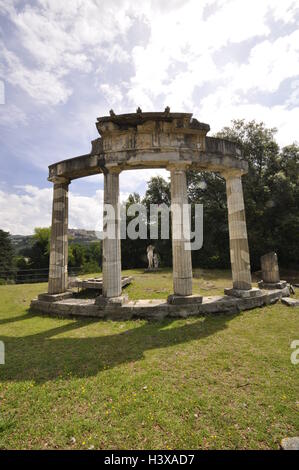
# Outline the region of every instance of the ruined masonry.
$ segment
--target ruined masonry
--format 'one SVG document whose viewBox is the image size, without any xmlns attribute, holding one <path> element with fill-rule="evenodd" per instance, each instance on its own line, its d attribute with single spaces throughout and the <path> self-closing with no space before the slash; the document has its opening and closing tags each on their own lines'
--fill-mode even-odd
<svg viewBox="0 0 299 470">
<path fill-rule="evenodd" d="M 229 305 L 238 310 L 268 303 L 288 293 L 284 290 L 267 292 L 252 287 L 250 261 L 241 176 L 247 172 L 248 166 L 236 144 L 230 141 L 206 136 L 211 126 L 200 122 L 188 113 L 170 113 L 169 107 L 163 112 L 143 113 L 139 107 L 136 113 L 117 115 L 111 110 L 109 116 L 98 118 L 96 124 L 100 137 L 93 141 L 91 153 L 55 163 L 49 167 L 49 179 L 53 184 L 53 202 L 48 293 L 42 294 L 31 305 L 33 309 L 50 313 L 54 310 L 74 314 L 104 316 L 120 315 L 119 310 L 123 309 L 132 316 L 157 315 L 157 308 L 165 315 L 180 315 L 197 314 L 206 309 L 207 301 L 212 311 L 221 311 Z M 186 241 L 183 237 L 173 238 L 172 242 L 173 258 L 173 294 L 166 305 L 156 302 L 140 301 L 132 305 L 122 294 L 119 195 L 119 172 L 146 168 L 164 168 L 170 170 L 172 203 L 181 207 L 187 203 L 186 171 L 190 169 L 196 171 L 209 171 L 221 173 L 226 181 L 231 263 L 233 288 L 225 289 L 225 296 L 218 299 L 207 300 L 198 295 L 192 295 L 192 272 L 191 251 L 185 248 Z M 103 243 L 103 294 L 95 301 L 84 302 L 72 298 L 72 293 L 67 290 L 68 284 L 67 269 L 68 257 L 68 187 L 72 180 L 100 173 L 104 173 L 104 204 L 111 204 L 115 209 L 115 217 L 104 211 L 104 224 L 106 229 L 113 229 L 117 235 L 114 239 L 104 238 Z M 182 233 L 182 220 L 174 212 L 172 218 L 172 232 Z"/>
</svg>

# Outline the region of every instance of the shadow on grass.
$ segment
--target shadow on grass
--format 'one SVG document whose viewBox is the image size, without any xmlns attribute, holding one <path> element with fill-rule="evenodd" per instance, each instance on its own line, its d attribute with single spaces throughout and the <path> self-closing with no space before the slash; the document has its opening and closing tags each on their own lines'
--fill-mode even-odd
<svg viewBox="0 0 299 470">
<path fill-rule="evenodd" d="M 100 372 L 124 363 L 133 362 L 143 359 L 146 351 L 153 349 L 169 347 L 195 340 L 202 340 L 227 327 L 227 323 L 236 315 L 201 316 L 197 321 L 186 323 L 182 326 L 171 326 L 173 320 L 165 320 L 158 322 L 136 323 L 136 327 L 131 328 L 123 332 L 109 335 L 103 334 L 95 336 L 97 324 L 103 325 L 103 323 L 92 319 L 76 320 L 71 323 L 44 331 L 36 334 L 20 337 L 12 337 L 0 335 L 0 339 L 5 342 L 5 352 L 6 364 L 0 367 L 0 381 L 17 381 L 32 380 L 38 383 L 59 378 L 94 376 Z M 84 327 L 88 329 L 80 337 L 76 337 L 76 330 Z M 31 314 L 20 317 L 16 317 L 16 321 L 29 318 Z M 63 335 L 74 331 L 74 335 L 55 337 L 57 335 Z"/>
</svg>

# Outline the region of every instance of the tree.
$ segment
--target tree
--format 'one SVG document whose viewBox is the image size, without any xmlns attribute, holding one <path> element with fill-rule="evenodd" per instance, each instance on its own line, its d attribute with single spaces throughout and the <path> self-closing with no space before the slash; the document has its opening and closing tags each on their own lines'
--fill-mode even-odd
<svg viewBox="0 0 299 470">
<path fill-rule="evenodd" d="M 221 268 L 229 266 L 229 243 L 227 214 L 225 182 L 224 178 L 217 174 L 213 173 L 188 171 L 187 176 L 189 202 L 193 205 L 198 204 L 203 204 L 203 247 L 199 250 L 192 251 L 192 260 L 193 266 L 199 266 L 207 268 Z"/>
<path fill-rule="evenodd" d="M 242 149 L 244 157 L 248 163 L 248 174 L 243 177 L 243 182 L 246 216 L 252 268 L 260 269 L 260 256 L 269 251 L 277 251 L 281 266 L 298 266 L 299 260 L 298 228 L 299 224 L 298 217 L 299 204 L 298 197 L 298 174 L 299 148 L 295 143 L 280 150 L 275 138 L 276 128 L 267 129 L 263 123 L 257 123 L 256 121 L 234 120 L 231 127 L 226 127 L 216 136 L 229 139 L 238 143 Z"/>
<path fill-rule="evenodd" d="M 51 228 L 43 228 L 37 227 L 34 231 L 32 247 L 26 250 L 24 250 L 22 254 L 30 258 L 30 268 L 37 269 L 48 268 L 49 264 L 50 240 Z"/>
<path fill-rule="evenodd" d="M 13 257 L 14 253 L 12 244 L 9 232 L 6 232 L 0 229 L 0 278 L 7 279 L 13 277 L 14 269 Z"/>
<path fill-rule="evenodd" d="M 170 183 L 165 181 L 163 177 L 157 176 L 152 178 L 147 182 L 148 187 L 143 201 L 148 205 L 153 204 L 163 204 L 169 205 L 171 200 L 170 191 Z"/>
<path fill-rule="evenodd" d="M 122 267 L 126 269 L 131 268 L 144 267 L 146 264 L 146 252 L 147 240 L 140 238 L 133 240 L 126 236 L 127 237 L 121 240 L 122 263 Z M 125 202 L 125 210 L 127 214 L 129 207 L 135 204 L 139 205 L 142 204 L 141 198 L 139 194 L 135 193 L 129 195 L 128 199 Z M 126 220 L 126 230 L 129 224 L 138 214 L 134 215 L 127 215 Z M 143 222 L 146 223 L 145 219 Z M 138 230 L 138 227 L 135 228 Z"/>
</svg>

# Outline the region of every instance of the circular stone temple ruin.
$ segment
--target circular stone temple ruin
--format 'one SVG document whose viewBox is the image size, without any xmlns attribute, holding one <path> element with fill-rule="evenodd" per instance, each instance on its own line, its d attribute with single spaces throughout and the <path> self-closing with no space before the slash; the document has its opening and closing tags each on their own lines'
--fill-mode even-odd
<svg viewBox="0 0 299 470">
<path fill-rule="evenodd" d="M 241 175 L 247 172 L 247 163 L 242 157 L 241 151 L 234 142 L 207 136 L 210 126 L 197 120 L 188 113 L 171 113 L 168 107 L 164 112 L 142 112 L 139 107 L 136 113 L 117 115 L 111 110 L 109 116 L 98 118 L 96 124 L 100 137 L 92 141 L 91 153 L 55 163 L 49 166 L 49 179 L 53 184 L 53 200 L 48 291 L 31 302 L 31 309 L 47 314 L 96 316 L 102 318 L 162 318 L 166 316 L 183 316 L 222 312 L 234 312 L 271 303 L 288 294 L 285 287 L 278 289 L 264 289 L 252 288 L 250 262 Z M 186 170 L 217 172 L 225 178 L 226 183 L 231 265 L 233 287 L 226 289 L 224 296 L 204 297 L 192 294 L 192 272 L 191 251 L 185 249 L 185 238 L 172 240 L 173 263 L 173 294 L 166 300 L 148 300 L 130 301 L 122 295 L 120 226 L 119 213 L 119 174 L 123 171 L 137 170 L 147 168 L 166 168 L 171 174 L 171 202 L 182 207 L 187 201 Z M 72 180 L 100 173 L 104 174 L 104 204 L 111 204 L 115 209 L 115 218 L 105 218 L 106 224 L 115 227 L 117 236 L 113 239 L 104 238 L 102 245 L 103 251 L 103 292 L 95 299 L 76 299 L 68 288 L 68 188 Z M 172 213 L 172 227 L 182 223 Z"/>
</svg>

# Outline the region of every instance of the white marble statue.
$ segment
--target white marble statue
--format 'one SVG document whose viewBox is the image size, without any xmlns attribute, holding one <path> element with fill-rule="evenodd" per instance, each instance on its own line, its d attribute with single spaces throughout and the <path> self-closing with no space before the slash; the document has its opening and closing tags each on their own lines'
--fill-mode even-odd
<svg viewBox="0 0 299 470">
<path fill-rule="evenodd" d="M 150 245 L 147 248 L 148 267 L 148 269 L 153 269 L 154 253 L 154 246 Z"/>
<path fill-rule="evenodd" d="M 154 268 L 157 269 L 158 269 L 159 265 L 159 259 L 157 253 L 154 253 L 153 260 Z"/>
</svg>

